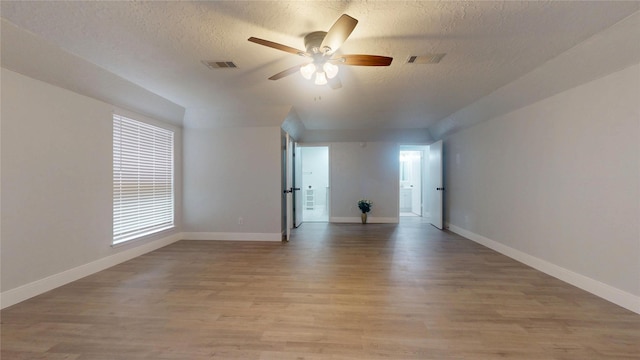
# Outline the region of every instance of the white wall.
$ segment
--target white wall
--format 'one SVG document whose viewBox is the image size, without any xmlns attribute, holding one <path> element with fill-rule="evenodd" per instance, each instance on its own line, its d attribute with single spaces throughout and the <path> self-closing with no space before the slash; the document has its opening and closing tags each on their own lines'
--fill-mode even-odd
<svg viewBox="0 0 640 360">
<path fill-rule="evenodd" d="M 277 241 L 281 240 L 281 129 L 277 127 L 252 127 L 247 128 L 193 129 L 185 128 L 184 133 L 184 230 L 188 239 L 272 240 Z"/>
<path fill-rule="evenodd" d="M 134 110 L 139 114 L 143 114 L 167 123 L 182 127 L 185 109 L 166 99 L 112 73 L 101 67 L 73 54 L 67 52 L 54 43 L 16 26 L 5 19 L 0 19 L 0 32 L 2 36 L 2 67 L 61 88 L 99 100 L 104 103 L 116 105 L 122 108 Z"/>
<path fill-rule="evenodd" d="M 433 139 L 427 129 L 399 129 L 377 128 L 368 128 L 366 129 L 335 129 L 331 130 L 309 129 L 303 129 L 300 133 L 300 137 L 296 140 L 306 143 L 327 143 L 350 142 L 387 142 L 410 143 L 420 144 L 433 142 Z"/>
<path fill-rule="evenodd" d="M 452 229 L 547 272 L 640 313 L 640 105 L 640 65 L 635 65 L 463 130 L 445 140 L 446 217 Z"/>
<path fill-rule="evenodd" d="M 179 128 L 168 126 L 176 131 L 176 217 L 177 229 L 114 248 L 112 248 L 112 105 L 27 77 L 3 68 L 1 75 L 2 108 L 1 161 L 1 285 L 3 305 L 48 287 L 41 280 L 54 277 L 59 285 L 82 274 L 73 270 L 119 253 L 141 247 L 180 231 L 181 187 L 181 132 Z M 91 269 L 108 266 L 107 261 Z"/>
<path fill-rule="evenodd" d="M 429 126 L 429 132 L 436 141 L 467 127 L 500 116 L 551 96 L 637 64 L 640 60 L 640 47 L 637 42 L 640 37 L 640 10 L 608 28 L 594 35 L 564 52 L 514 81 L 498 89 L 468 106 Z"/>
<path fill-rule="evenodd" d="M 369 215 L 369 222 L 398 222 L 399 204 L 398 200 L 399 176 L 399 148 L 397 144 L 386 142 L 377 142 L 357 143 L 332 143 L 330 147 L 330 159 L 331 213 L 331 222 L 360 222 L 360 212 L 357 206 L 358 200 L 364 198 L 371 200 L 374 204 Z"/>
</svg>

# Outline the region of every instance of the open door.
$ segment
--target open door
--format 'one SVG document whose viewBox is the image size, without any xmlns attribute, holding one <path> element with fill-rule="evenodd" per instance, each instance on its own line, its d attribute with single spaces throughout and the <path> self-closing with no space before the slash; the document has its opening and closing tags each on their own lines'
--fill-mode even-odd
<svg viewBox="0 0 640 360">
<path fill-rule="evenodd" d="M 290 237 L 291 228 L 293 227 L 293 205 L 292 200 L 293 184 L 293 142 L 291 138 L 287 132 L 286 136 L 285 151 L 286 161 L 285 159 L 286 175 L 286 183 L 284 192 L 286 196 L 286 224 L 285 241 L 289 241 Z"/>
<path fill-rule="evenodd" d="M 429 200 L 430 223 L 439 229 L 443 229 L 443 196 L 444 192 L 443 177 L 443 143 L 441 140 L 434 143 L 429 146 L 429 187 L 428 191 L 429 197 L 428 202 Z"/>
<path fill-rule="evenodd" d="M 430 218 L 430 205 L 429 198 L 430 200 L 429 187 L 429 163 L 430 151 L 429 146 L 423 146 L 423 154 L 421 167 L 422 171 L 422 178 L 421 176 L 422 184 L 422 214 L 423 218 L 428 219 Z"/>
<path fill-rule="evenodd" d="M 303 215 L 303 194 L 300 190 L 302 186 L 302 160 L 301 149 L 296 142 L 294 145 L 293 158 L 294 156 L 293 166 L 294 170 L 293 175 L 293 190 L 294 212 L 294 226 L 295 228 L 299 227 L 302 223 Z"/>
</svg>

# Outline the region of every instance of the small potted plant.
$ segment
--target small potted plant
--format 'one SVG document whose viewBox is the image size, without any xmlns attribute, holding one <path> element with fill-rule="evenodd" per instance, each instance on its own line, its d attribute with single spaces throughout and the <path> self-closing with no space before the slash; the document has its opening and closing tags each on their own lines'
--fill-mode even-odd
<svg viewBox="0 0 640 360">
<path fill-rule="evenodd" d="M 370 212 L 373 204 L 372 201 L 366 199 L 362 199 L 358 201 L 358 206 L 362 213 L 361 215 L 362 223 L 366 225 L 367 219 L 367 213 Z"/>
</svg>

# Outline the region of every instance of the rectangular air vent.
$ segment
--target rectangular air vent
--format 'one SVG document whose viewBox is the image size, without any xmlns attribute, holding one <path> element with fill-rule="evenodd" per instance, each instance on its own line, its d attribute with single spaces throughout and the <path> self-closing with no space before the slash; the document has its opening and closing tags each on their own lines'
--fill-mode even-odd
<svg viewBox="0 0 640 360">
<path fill-rule="evenodd" d="M 442 58 L 446 55 L 445 53 L 442 53 L 438 54 L 429 54 L 417 56 L 416 55 L 408 57 L 407 63 L 414 64 L 436 64 L 440 62 Z"/>
<path fill-rule="evenodd" d="M 211 69 L 218 69 L 233 68 L 237 68 L 237 65 L 231 61 L 204 61 L 204 60 L 201 62 Z"/>
</svg>

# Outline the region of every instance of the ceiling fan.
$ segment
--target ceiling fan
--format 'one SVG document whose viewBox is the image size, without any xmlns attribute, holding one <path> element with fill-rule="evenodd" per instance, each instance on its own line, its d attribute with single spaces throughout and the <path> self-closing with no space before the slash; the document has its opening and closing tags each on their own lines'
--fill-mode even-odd
<svg viewBox="0 0 640 360">
<path fill-rule="evenodd" d="M 394 58 L 390 57 L 373 55 L 347 54 L 337 55 L 336 52 L 352 32 L 359 21 L 344 13 L 333 25 L 328 32 L 320 31 L 311 32 L 304 37 L 305 51 L 267 40 L 251 37 L 247 40 L 258 44 L 304 57 L 309 58 L 309 62 L 289 68 L 270 77 L 269 80 L 277 80 L 300 71 L 303 77 L 310 79 L 315 76 L 314 83 L 318 85 L 328 85 L 335 90 L 342 86 L 337 74 L 339 69 L 337 65 L 358 66 L 389 66 Z"/>
</svg>

